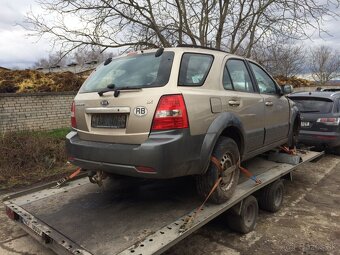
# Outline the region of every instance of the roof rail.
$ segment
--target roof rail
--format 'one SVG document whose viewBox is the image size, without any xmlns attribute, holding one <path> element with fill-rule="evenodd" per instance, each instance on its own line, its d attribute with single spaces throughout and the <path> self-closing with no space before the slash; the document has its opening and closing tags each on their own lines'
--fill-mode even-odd
<svg viewBox="0 0 340 255">
<path fill-rule="evenodd" d="M 223 52 L 225 53 L 229 53 L 229 52 L 219 49 L 218 49 L 211 47 L 204 46 L 191 44 L 179 44 L 175 47 L 181 47 L 194 48 L 198 48 L 212 50 Z"/>
</svg>

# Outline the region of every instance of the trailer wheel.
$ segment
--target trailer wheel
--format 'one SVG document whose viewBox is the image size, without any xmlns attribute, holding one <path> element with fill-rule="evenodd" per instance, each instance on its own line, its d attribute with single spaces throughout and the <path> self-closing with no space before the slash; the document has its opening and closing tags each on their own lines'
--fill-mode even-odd
<svg viewBox="0 0 340 255">
<path fill-rule="evenodd" d="M 240 209 L 240 213 L 238 214 L 235 210 L 231 209 L 228 211 L 231 211 L 226 214 L 227 223 L 229 228 L 234 231 L 244 234 L 251 232 L 255 228 L 258 215 L 258 204 L 256 198 L 251 195 L 246 198 L 243 201 Z"/>
<path fill-rule="evenodd" d="M 197 176 L 196 181 L 196 185 L 198 193 L 204 200 L 212 189 L 217 180 L 221 177 L 223 177 L 219 185 L 211 195 L 209 201 L 219 204 L 223 203 L 230 199 L 234 192 L 238 183 L 239 175 L 239 168 L 237 167 L 231 172 L 227 174 L 225 172 L 221 172 L 215 164 L 211 162 L 205 174 Z M 239 152 L 238 147 L 234 140 L 230 138 L 224 137 L 220 137 L 217 142 L 214 148 L 212 155 L 214 157 L 220 162 L 221 166 L 224 170 L 236 165 L 239 159 Z"/>
<path fill-rule="evenodd" d="M 276 212 L 281 208 L 283 200 L 284 189 L 284 185 L 281 179 L 279 179 L 260 190 L 259 201 L 259 205 L 261 209 L 271 212 Z"/>
</svg>

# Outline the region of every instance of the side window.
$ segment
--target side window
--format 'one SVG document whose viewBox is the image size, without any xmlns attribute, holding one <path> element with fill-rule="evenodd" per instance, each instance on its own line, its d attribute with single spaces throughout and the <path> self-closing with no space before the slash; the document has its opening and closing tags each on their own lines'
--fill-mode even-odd
<svg viewBox="0 0 340 255">
<path fill-rule="evenodd" d="M 277 94 L 277 87 L 275 83 L 269 75 L 261 68 L 255 64 L 251 63 L 250 64 L 250 65 L 254 73 L 259 89 L 260 93 L 271 94 Z"/>
<path fill-rule="evenodd" d="M 233 86 L 231 80 L 227 67 L 225 66 L 223 74 L 223 85 L 224 89 L 229 90 L 233 90 Z"/>
<path fill-rule="evenodd" d="M 228 69 L 234 90 L 244 92 L 254 92 L 254 90 L 248 71 L 244 62 L 245 61 L 232 59 L 227 61 L 227 69 Z"/>
<path fill-rule="evenodd" d="M 213 61 L 213 56 L 204 54 L 185 53 L 182 57 L 179 76 L 179 86 L 202 86 L 207 76 Z"/>
</svg>

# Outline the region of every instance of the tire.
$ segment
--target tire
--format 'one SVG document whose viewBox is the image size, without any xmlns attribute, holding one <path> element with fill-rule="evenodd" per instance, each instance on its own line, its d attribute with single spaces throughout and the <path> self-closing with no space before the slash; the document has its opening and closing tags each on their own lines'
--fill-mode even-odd
<svg viewBox="0 0 340 255">
<path fill-rule="evenodd" d="M 230 138 L 224 137 L 220 137 L 217 142 L 215 146 L 212 154 L 221 164 L 225 168 L 227 168 L 236 165 L 239 159 L 239 152 L 238 147 L 234 140 Z M 234 192 L 238 183 L 240 170 L 237 166 L 234 171 L 224 177 L 218 186 L 215 190 L 210 196 L 209 201 L 214 203 L 219 204 L 223 203 L 230 199 Z M 198 193 L 203 199 L 205 199 L 221 175 L 216 165 L 211 162 L 207 170 L 204 175 L 197 176 L 196 181 L 196 185 Z"/>
<path fill-rule="evenodd" d="M 326 153 L 329 153 L 340 156 L 340 146 L 339 146 L 329 149 L 326 150 Z"/>
<path fill-rule="evenodd" d="M 234 231 L 240 233 L 245 234 L 251 232 L 255 228 L 258 215 L 258 203 L 255 197 L 251 195 L 246 198 L 242 202 L 240 214 L 237 214 L 232 208 L 226 215 L 227 223 L 229 228 Z"/>
<path fill-rule="evenodd" d="M 259 207 L 264 210 L 267 211 L 272 212 L 276 212 L 281 208 L 283 200 L 284 190 L 284 186 L 283 181 L 280 179 L 265 187 L 261 190 L 260 191 L 258 199 Z"/>
</svg>

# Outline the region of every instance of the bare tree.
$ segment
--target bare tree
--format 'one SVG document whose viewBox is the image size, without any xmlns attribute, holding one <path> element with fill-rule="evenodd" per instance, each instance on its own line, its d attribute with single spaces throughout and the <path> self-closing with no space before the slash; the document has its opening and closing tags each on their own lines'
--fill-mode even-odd
<svg viewBox="0 0 340 255">
<path fill-rule="evenodd" d="M 310 62 L 311 66 L 310 67 L 312 74 L 313 79 L 318 82 L 322 85 L 324 85 L 331 80 L 337 77 L 340 77 L 340 56 L 338 52 L 329 47 L 325 46 L 320 46 L 311 50 Z"/>
<path fill-rule="evenodd" d="M 104 61 L 106 59 L 115 55 L 113 52 L 103 52 L 98 48 L 92 48 L 91 50 L 84 48 L 86 49 L 77 49 L 74 53 L 72 58 L 71 59 L 79 65 L 82 66 L 86 65 L 86 64 L 91 62 L 95 62 L 99 63 Z"/>
<path fill-rule="evenodd" d="M 48 57 L 46 58 L 41 58 L 36 62 L 33 65 L 33 67 L 38 68 L 50 68 L 58 66 L 65 66 L 68 60 L 67 59 L 61 51 L 58 51 L 54 53 L 50 53 Z"/>
<path fill-rule="evenodd" d="M 27 27 L 35 34 L 41 36 L 47 34 L 52 35 L 54 42 L 58 43 L 65 53 L 80 47 L 97 46 L 103 49 L 108 48 L 129 47 L 136 48 L 165 47 L 185 43 L 206 46 L 213 46 L 219 49 L 224 49 L 233 53 L 238 52 L 246 56 L 250 56 L 253 48 L 259 41 L 267 40 L 282 34 L 291 39 L 305 39 L 310 35 L 306 32 L 310 27 L 322 32 L 321 25 L 323 18 L 336 15 L 332 10 L 338 7 L 340 0 L 320 2 L 316 0 L 256 0 L 137 0 L 57 0 L 53 1 L 45 0 L 40 0 L 40 5 L 46 13 L 42 14 L 29 13 L 27 17 Z"/>
<path fill-rule="evenodd" d="M 71 63 L 75 63 L 75 64 L 80 66 L 84 66 L 89 63 L 97 62 L 98 63 L 102 62 L 106 59 L 115 55 L 113 52 L 103 52 L 98 48 L 92 48 L 87 50 L 87 48 L 83 49 L 79 48 L 72 54 L 65 56 L 65 54 L 59 51 L 55 53 L 51 53 L 47 58 L 41 58 L 33 64 L 33 68 L 50 68 L 58 66 L 63 67 Z"/>
<path fill-rule="evenodd" d="M 254 59 L 267 68 L 268 71 L 275 76 L 282 76 L 286 78 L 292 77 L 302 73 L 308 68 L 306 65 L 306 57 L 305 59 L 306 52 L 302 44 L 297 44 L 293 41 L 286 41 L 282 42 L 274 43 L 268 46 L 264 45 L 258 45 L 253 49 L 253 53 L 252 55 Z"/>
</svg>

